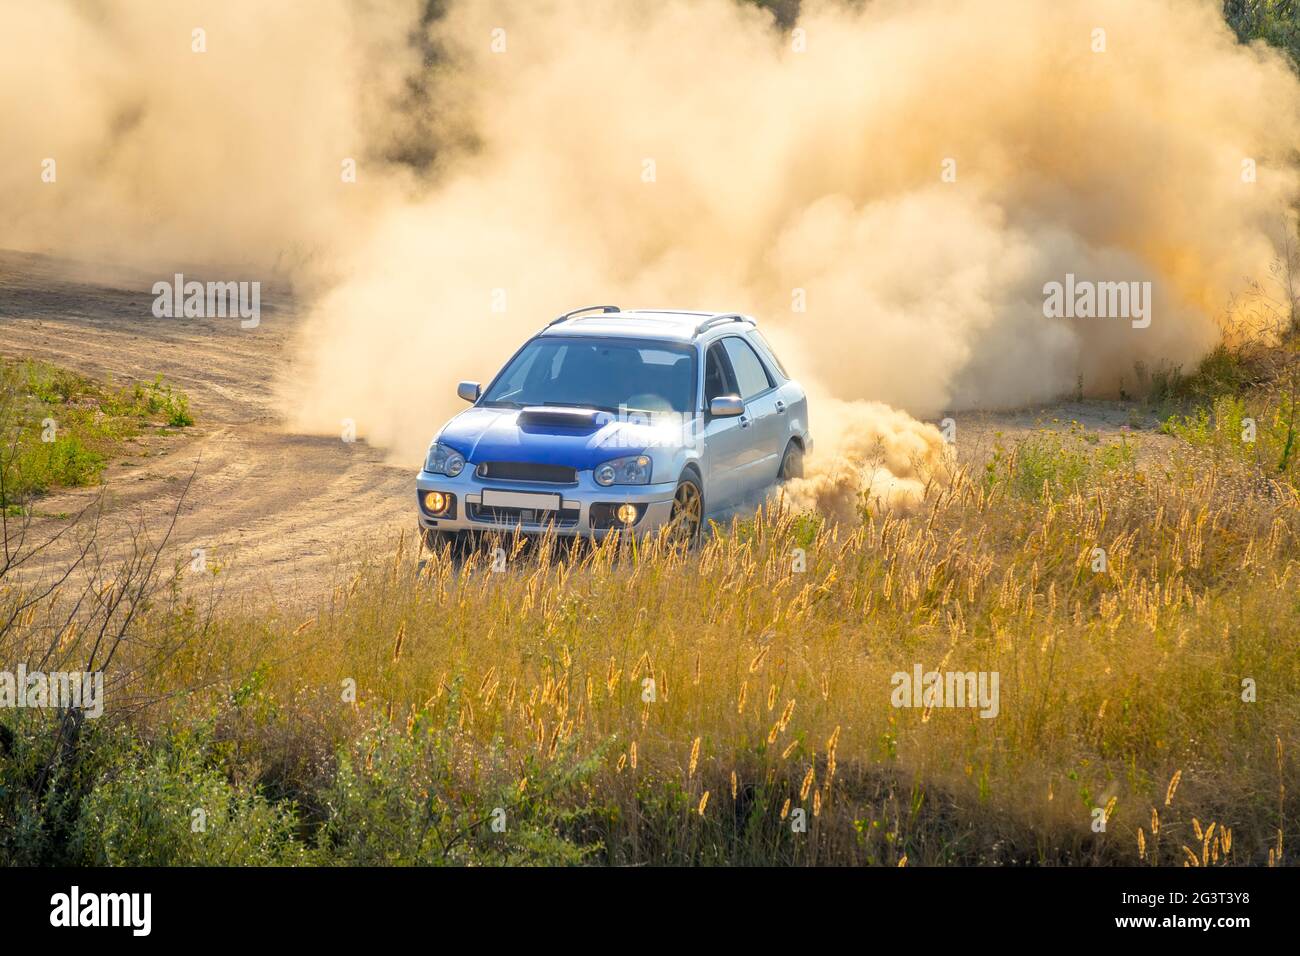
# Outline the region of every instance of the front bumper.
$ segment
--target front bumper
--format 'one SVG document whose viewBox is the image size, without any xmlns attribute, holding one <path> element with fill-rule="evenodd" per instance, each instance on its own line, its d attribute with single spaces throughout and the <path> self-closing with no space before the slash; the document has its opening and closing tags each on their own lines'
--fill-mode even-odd
<svg viewBox="0 0 1300 956">
<path fill-rule="evenodd" d="M 455 479 L 421 470 L 417 477 L 417 512 L 420 526 L 425 529 L 452 532 L 462 531 L 542 533 L 552 529 L 557 535 L 602 538 L 614 528 L 600 527 L 599 508 L 595 517 L 592 513 L 592 505 L 630 503 L 638 508 L 641 517 L 632 525 L 618 527 L 638 534 L 654 531 L 669 522 L 676 482 L 642 485 L 615 485 L 606 487 L 596 484 L 590 472 L 579 472 L 577 483 L 560 485 L 548 483 L 478 478 L 472 465 L 468 465 Z M 541 494 L 561 496 L 560 512 L 512 507 L 488 507 L 482 502 L 485 489 L 514 495 Z M 454 507 L 447 509 L 451 516 L 431 514 L 425 507 L 424 496 L 427 491 L 438 491 L 455 496 Z"/>
</svg>

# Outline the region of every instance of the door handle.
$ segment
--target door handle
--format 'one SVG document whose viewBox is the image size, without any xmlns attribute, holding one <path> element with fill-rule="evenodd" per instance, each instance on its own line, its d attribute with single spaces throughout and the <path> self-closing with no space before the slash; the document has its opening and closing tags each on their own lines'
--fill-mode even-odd
<svg viewBox="0 0 1300 956">
<path fill-rule="evenodd" d="M 780 400 L 776 400 L 775 407 L 778 414 L 784 414 L 786 407 L 785 401 Z"/>
</svg>

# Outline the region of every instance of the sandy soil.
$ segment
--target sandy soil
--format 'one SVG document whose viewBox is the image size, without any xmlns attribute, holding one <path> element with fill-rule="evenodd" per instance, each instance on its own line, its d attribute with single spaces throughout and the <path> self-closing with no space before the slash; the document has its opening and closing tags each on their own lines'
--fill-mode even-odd
<svg viewBox="0 0 1300 956">
<path fill-rule="evenodd" d="M 385 464 L 383 451 L 359 442 L 285 432 L 275 406 L 272 385 L 279 372 L 292 372 L 288 343 L 299 316 L 285 297 L 263 292 L 261 325 L 244 331 L 236 319 L 157 319 L 151 314 L 153 276 L 96 276 L 75 264 L 27 254 L 0 253 L 0 353 L 44 359 L 80 372 L 127 382 L 162 375 L 189 393 L 197 424 L 178 435 L 144 438 L 129 456 L 112 462 L 106 473 L 110 529 L 142 525 L 164 531 L 192 474 L 169 545 L 169 560 L 188 559 L 194 548 L 206 548 L 208 560 L 220 564 L 226 589 L 280 601 L 317 596 L 341 564 L 356 558 L 360 548 L 392 548 L 397 531 L 414 529 L 413 477 L 419 462 L 405 469 Z M 1073 421 L 1110 439 L 1124 433 L 1145 455 L 1160 454 L 1166 440 L 1149 430 L 1154 423 L 1131 404 L 1115 402 L 1073 402 L 1009 413 L 963 413 L 956 415 L 958 448 L 967 461 L 980 458 L 995 445 L 1041 427 L 1068 429 Z M 75 513 L 99 493 L 95 488 L 50 495 L 40 506 L 45 514 Z M 40 521 L 52 529 L 61 518 L 48 517 Z"/>
<path fill-rule="evenodd" d="M 9 356 L 40 358 L 83 373 L 122 381 L 149 380 L 159 373 L 188 392 L 197 423 L 180 435 L 142 440 L 138 453 L 113 461 L 105 473 L 112 527 L 142 523 L 157 532 L 165 530 L 192 473 L 169 545 L 174 560 L 206 548 L 208 561 L 223 565 L 228 587 L 284 599 L 318 590 L 340 559 L 355 556 L 358 542 L 379 541 L 413 524 L 413 479 L 418 463 L 407 469 L 384 464 L 382 450 L 334 438 L 285 433 L 273 405 L 273 378 L 290 360 L 286 348 L 297 317 L 291 310 L 268 308 L 265 287 L 260 326 L 244 331 L 236 319 L 156 319 L 152 314 L 152 278 L 67 278 L 69 265 L 41 257 L 0 253 L 0 351 Z M 44 514 L 75 513 L 99 492 L 81 489 L 50 496 L 40 506 Z"/>
</svg>

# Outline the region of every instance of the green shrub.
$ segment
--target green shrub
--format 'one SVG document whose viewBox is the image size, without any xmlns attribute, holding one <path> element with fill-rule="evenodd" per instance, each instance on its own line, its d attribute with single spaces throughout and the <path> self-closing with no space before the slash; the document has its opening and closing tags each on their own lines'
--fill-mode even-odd
<svg viewBox="0 0 1300 956">
<path fill-rule="evenodd" d="M 54 441 L 35 440 L 22 443 L 15 464 L 15 472 L 23 477 L 21 491 L 43 493 L 54 487 L 77 487 L 93 484 L 99 480 L 106 462 L 105 456 L 89 449 L 78 434 L 56 434 Z"/>
<path fill-rule="evenodd" d="M 204 751 L 192 736 L 180 735 L 148 749 L 136 749 L 115 767 L 83 801 L 74 840 L 77 855 L 88 865 L 166 866 L 171 865 L 272 865 L 310 862 L 307 850 L 294 839 L 295 816 L 291 807 L 273 805 L 251 788 L 232 786 L 223 773 L 206 763 Z"/>
<path fill-rule="evenodd" d="M 1224 395 L 1237 395 L 1258 377 L 1244 352 L 1219 344 L 1199 364 L 1192 374 L 1184 374 L 1179 367 L 1165 367 L 1155 370 L 1150 377 L 1150 385 L 1147 391 L 1147 400 L 1158 409 L 1163 409 L 1167 412 L 1174 408 L 1186 409 L 1189 405 L 1207 405 Z"/>
<path fill-rule="evenodd" d="M 98 776 L 119 754 L 118 736 L 87 722 L 72 744 L 58 749 L 55 719 L 47 713 L 9 711 L 0 722 L 0 863 L 23 866 L 50 865 L 76 865 L 82 861 L 70 854 L 71 835 L 75 829 L 82 799 L 92 789 Z"/>
<path fill-rule="evenodd" d="M 186 427 L 194 423 L 187 396 L 158 377 L 151 382 L 121 388 L 89 379 L 47 363 L 35 361 L 10 362 L 0 358 L 0 446 L 3 450 L 3 489 L 0 505 L 7 508 L 55 488 L 91 485 L 99 482 L 108 459 L 123 452 L 123 445 L 159 419 L 168 427 Z"/>
<path fill-rule="evenodd" d="M 1294 67 L 1300 64 L 1300 21 L 1296 18 L 1300 11 L 1295 0 L 1223 0 L 1223 13 L 1226 21 L 1242 42 L 1261 40 L 1284 51 Z"/>
<path fill-rule="evenodd" d="M 153 382 L 145 384 L 137 384 L 134 389 L 135 403 L 149 415 L 161 414 L 171 427 L 185 427 L 193 425 L 194 421 L 189 411 L 189 401 L 187 396 L 163 381 L 162 376 L 158 375 Z"/>
<path fill-rule="evenodd" d="M 1263 476 L 1283 479 L 1295 485 L 1300 479 L 1300 470 L 1297 466 L 1296 443 L 1298 426 L 1295 403 L 1287 392 L 1256 394 L 1249 399 L 1228 395 L 1220 396 L 1208 407 L 1197 407 L 1188 414 L 1170 416 L 1161 427 L 1162 431 L 1210 454 L 1217 460 L 1231 460 L 1257 469 Z"/>
<path fill-rule="evenodd" d="M 327 813 L 320 840 L 333 862 L 351 865 L 446 865 L 476 863 L 555 865 L 578 862 L 594 848 L 581 848 L 563 838 L 559 831 L 576 816 L 557 796 L 600 766 L 597 757 L 532 766 L 519 777 L 483 753 L 468 761 L 472 749 L 457 731 L 458 688 L 439 720 L 428 710 L 413 717 L 406 731 L 386 724 L 371 730 L 339 753 L 337 769 L 324 801 Z"/>
<path fill-rule="evenodd" d="M 986 463 L 984 479 L 986 487 L 1004 486 L 1020 497 L 1037 501 L 1047 486 L 1053 493 L 1083 490 L 1117 474 L 1133 472 L 1135 460 L 1132 447 L 1124 440 L 1103 444 L 1095 433 L 1087 433 L 1081 426 L 1073 425 L 1066 434 L 1046 430 L 1029 436 L 1010 451 L 999 442 Z"/>
</svg>

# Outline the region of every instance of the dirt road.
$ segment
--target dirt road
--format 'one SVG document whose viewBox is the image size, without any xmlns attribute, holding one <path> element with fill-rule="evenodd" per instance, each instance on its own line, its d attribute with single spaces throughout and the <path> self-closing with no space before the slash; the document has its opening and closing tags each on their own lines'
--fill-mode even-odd
<svg viewBox="0 0 1300 956">
<path fill-rule="evenodd" d="M 361 442 L 285 433 L 273 405 L 273 381 L 291 360 L 286 348 L 298 316 L 290 309 L 277 309 L 264 289 L 260 326 L 244 331 L 236 319 L 158 319 L 151 314 L 153 277 L 115 278 L 111 283 L 67 276 L 75 268 L 43 257 L 4 253 L 0 255 L 0 352 L 10 356 L 40 358 L 89 375 L 122 381 L 149 380 L 159 373 L 189 393 L 197 424 L 180 435 L 141 442 L 140 452 L 112 462 L 105 475 L 111 508 L 110 527 L 140 522 L 157 531 L 164 531 L 193 472 L 169 546 L 175 559 L 205 548 L 207 560 L 221 566 L 229 588 L 285 600 L 319 591 L 340 559 L 355 558 L 359 543 L 385 540 L 399 528 L 412 526 L 414 470 L 385 465 L 382 452 Z M 76 512 L 98 493 L 98 489 L 81 489 L 50 496 L 40 504 L 45 513 Z"/>
</svg>

